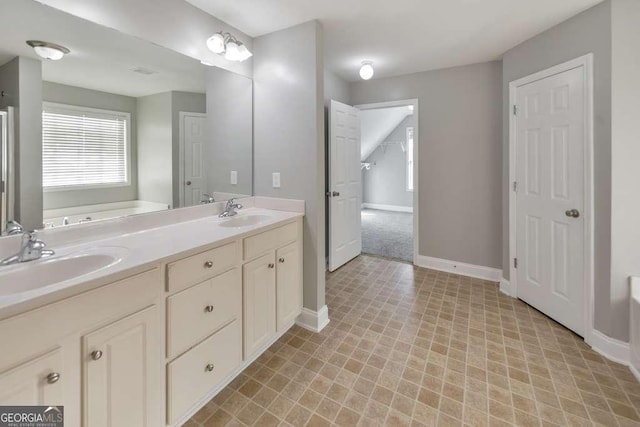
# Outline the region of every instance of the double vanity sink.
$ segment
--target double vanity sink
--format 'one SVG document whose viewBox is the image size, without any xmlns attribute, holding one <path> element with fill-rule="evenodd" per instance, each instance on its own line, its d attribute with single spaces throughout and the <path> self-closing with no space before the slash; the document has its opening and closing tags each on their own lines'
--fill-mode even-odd
<svg viewBox="0 0 640 427">
<path fill-rule="evenodd" d="M 291 328 L 302 311 L 302 251 L 304 204 L 283 200 L 281 205 L 261 207 L 252 198 L 237 215 L 220 219 L 215 207 L 196 207 L 135 217 L 108 224 L 89 224 L 85 229 L 46 231 L 39 236 L 55 253 L 42 259 L 0 267 L 0 335 L 7 350 L 0 353 L 0 405 L 65 405 L 65 426 L 98 426 L 110 419 L 111 425 L 144 426 L 180 426 Z M 19 248 L 20 239 L 7 239 L 0 248 L 3 258 Z"/>
</svg>

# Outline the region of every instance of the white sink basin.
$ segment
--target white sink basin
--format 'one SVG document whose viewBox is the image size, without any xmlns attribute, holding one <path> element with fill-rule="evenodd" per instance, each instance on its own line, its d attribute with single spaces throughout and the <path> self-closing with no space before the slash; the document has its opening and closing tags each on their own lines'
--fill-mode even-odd
<svg viewBox="0 0 640 427">
<path fill-rule="evenodd" d="M 250 215 L 239 216 L 229 219 L 223 221 L 218 224 L 222 227 L 235 228 L 251 226 L 260 224 L 265 222 L 271 218 L 267 215 L 254 214 Z"/>
<path fill-rule="evenodd" d="M 25 263 L 0 267 L 0 296 L 15 294 L 37 289 L 83 276 L 111 266 L 121 261 L 128 251 L 126 248 L 116 247 L 102 247 L 61 256 L 55 256 Z"/>
</svg>

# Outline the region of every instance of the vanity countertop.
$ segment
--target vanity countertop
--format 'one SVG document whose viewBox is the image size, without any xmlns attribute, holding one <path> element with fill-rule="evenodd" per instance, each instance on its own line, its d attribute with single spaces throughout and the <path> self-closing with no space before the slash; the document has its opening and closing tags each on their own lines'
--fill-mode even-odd
<svg viewBox="0 0 640 427">
<path fill-rule="evenodd" d="M 170 262 L 220 244 L 270 229 L 304 216 L 304 213 L 268 209 L 256 207 L 240 210 L 236 216 L 229 218 L 220 218 L 215 214 L 192 220 L 100 239 L 61 247 L 50 247 L 57 252 L 53 257 L 16 265 L 0 268 L 0 320 L 34 308 L 72 296 L 153 268 L 163 262 Z M 89 256 L 83 263 L 97 262 L 104 257 L 113 257 L 114 262 L 97 270 L 48 285 L 38 286 L 38 282 L 46 269 L 40 269 L 38 265 L 49 263 L 57 263 L 55 273 L 64 277 L 64 263 L 60 263 L 61 259 L 69 259 L 82 256 Z M 224 223 L 251 216 L 255 217 L 259 216 L 259 222 L 254 224 L 246 223 L 233 227 L 220 226 Z"/>
</svg>

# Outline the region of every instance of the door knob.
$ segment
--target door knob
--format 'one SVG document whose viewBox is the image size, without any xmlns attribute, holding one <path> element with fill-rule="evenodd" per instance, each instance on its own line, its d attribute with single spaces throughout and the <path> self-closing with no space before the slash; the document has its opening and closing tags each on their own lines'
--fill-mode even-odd
<svg viewBox="0 0 640 427">
<path fill-rule="evenodd" d="M 326 194 L 327 197 L 339 197 L 340 195 L 340 193 L 336 191 L 330 192 L 332 191 L 328 191 Z"/>
<path fill-rule="evenodd" d="M 91 353 L 92 360 L 98 360 L 102 357 L 103 353 L 103 352 L 99 350 L 96 350 Z"/>
<path fill-rule="evenodd" d="M 186 181 L 186 185 L 189 186 L 193 183 L 190 181 Z"/>
<path fill-rule="evenodd" d="M 60 374 L 56 372 L 52 372 L 48 374 L 46 378 L 48 383 L 51 384 L 53 384 L 59 381 L 60 377 Z"/>
<path fill-rule="evenodd" d="M 580 212 L 576 209 L 570 209 L 565 212 L 565 214 L 567 217 L 578 218 L 580 217 Z"/>
</svg>

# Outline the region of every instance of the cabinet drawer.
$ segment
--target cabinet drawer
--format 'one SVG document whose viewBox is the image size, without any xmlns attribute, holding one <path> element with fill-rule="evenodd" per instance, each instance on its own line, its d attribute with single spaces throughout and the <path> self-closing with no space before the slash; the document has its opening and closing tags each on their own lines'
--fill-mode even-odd
<svg viewBox="0 0 640 427">
<path fill-rule="evenodd" d="M 186 288 L 191 285 L 199 283 L 231 268 L 239 262 L 238 255 L 238 246 L 237 242 L 233 242 L 226 245 L 204 252 L 171 263 L 167 266 L 168 274 L 168 292 L 175 292 Z"/>
<path fill-rule="evenodd" d="M 244 248 L 244 261 L 252 259 L 278 247 L 296 240 L 298 237 L 298 224 L 295 222 L 265 232 L 257 235 L 245 238 L 243 246 Z"/>
<path fill-rule="evenodd" d="M 241 341 L 241 322 L 237 319 L 168 365 L 167 379 L 168 395 L 168 423 L 172 424 L 182 415 L 213 389 L 235 369 L 240 365 L 241 359 L 242 346 Z"/>
<path fill-rule="evenodd" d="M 242 300 L 242 286 L 239 269 L 234 269 L 169 297 L 167 305 L 168 315 L 168 356 L 172 358 L 194 345 L 217 329 L 230 321 L 240 317 Z"/>
</svg>

